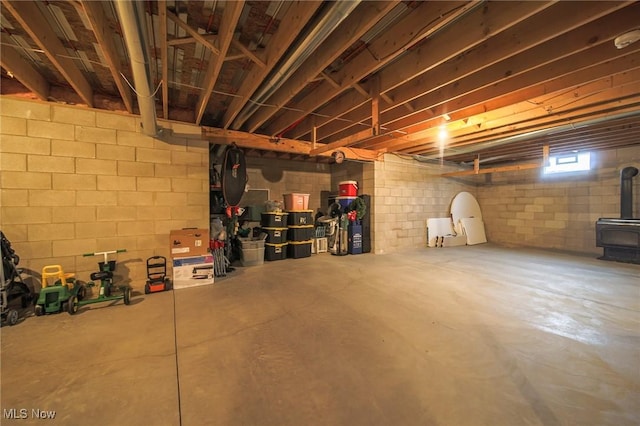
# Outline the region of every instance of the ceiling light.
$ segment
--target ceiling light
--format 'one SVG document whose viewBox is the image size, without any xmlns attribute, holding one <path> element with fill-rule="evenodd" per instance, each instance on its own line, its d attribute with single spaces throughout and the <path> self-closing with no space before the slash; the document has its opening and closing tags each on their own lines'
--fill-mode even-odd
<svg viewBox="0 0 640 426">
<path fill-rule="evenodd" d="M 439 131 L 438 136 L 440 141 L 443 142 L 448 138 L 448 133 L 447 129 L 443 126 L 442 126 Z"/>
<path fill-rule="evenodd" d="M 631 44 L 640 40 L 640 29 L 634 29 L 636 30 L 629 31 L 617 37 L 614 41 L 615 46 L 619 49 L 625 48 Z"/>
</svg>

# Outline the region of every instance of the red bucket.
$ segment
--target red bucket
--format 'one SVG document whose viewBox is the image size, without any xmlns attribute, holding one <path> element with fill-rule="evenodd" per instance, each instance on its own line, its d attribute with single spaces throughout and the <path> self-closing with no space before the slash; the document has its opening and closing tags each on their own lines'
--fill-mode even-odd
<svg viewBox="0 0 640 426">
<path fill-rule="evenodd" d="M 357 197 L 358 187 L 357 181 L 343 181 L 339 183 L 339 195 L 342 197 Z"/>
</svg>

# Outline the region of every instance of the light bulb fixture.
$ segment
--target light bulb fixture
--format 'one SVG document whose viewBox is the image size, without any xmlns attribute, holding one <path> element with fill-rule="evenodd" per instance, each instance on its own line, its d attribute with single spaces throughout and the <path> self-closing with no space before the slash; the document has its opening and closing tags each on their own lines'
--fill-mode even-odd
<svg viewBox="0 0 640 426">
<path fill-rule="evenodd" d="M 445 143 L 444 142 L 448 137 L 448 132 L 446 128 L 447 127 L 441 126 L 438 135 L 438 137 L 441 143 Z"/>
<path fill-rule="evenodd" d="M 626 47 L 640 40 L 640 29 L 636 29 L 627 32 L 615 38 L 614 43 L 617 49 L 621 49 Z"/>
</svg>

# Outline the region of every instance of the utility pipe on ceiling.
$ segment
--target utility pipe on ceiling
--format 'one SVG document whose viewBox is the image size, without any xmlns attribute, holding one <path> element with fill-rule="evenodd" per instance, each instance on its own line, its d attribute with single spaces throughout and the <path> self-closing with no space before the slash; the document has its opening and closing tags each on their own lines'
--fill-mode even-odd
<svg viewBox="0 0 640 426">
<path fill-rule="evenodd" d="M 330 9 L 312 27 L 303 38 L 275 71 L 271 73 L 270 79 L 256 90 L 253 96 L 237 116 L 232 125 L 233 130 L 238 130 L 253 113 L 272 96 L 315 51 L 340 24 L 358 5 L 361 0 L 336 1 Z"/>
<path fill-rule="evenodd" d="M 159 132 L 156 116 L 155 97 L 151 84 L 150 54 L 148 47 L 144 2 L 125 0 L 116 0 L 115 2 L 126 47 L 130 58 L 135 87 L 141 119 L 143 133 L 149 136 L 157 136 Z"/>
</svg>

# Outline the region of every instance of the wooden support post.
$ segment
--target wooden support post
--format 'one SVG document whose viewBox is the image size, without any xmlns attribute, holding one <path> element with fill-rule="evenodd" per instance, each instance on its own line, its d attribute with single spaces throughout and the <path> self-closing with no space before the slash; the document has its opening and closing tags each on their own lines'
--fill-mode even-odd
<svg viewBox="0 0 640 426">
<path fill-rule="evenodd" d="M 542 166 L 544 167 L 549 166 L 549 156 L 550 150 L 549 145 L 543 145 L 543 162 Z"/>
<path fill-rule="evenodd" d="M 373 80 L 371 85 L 372 113 L 372 131 L 374 136 L 380 135 L 380 80 L 377 75 Z"/>
<path fill-rule="evenodd" d="M 474 170 L 475 174 L 479 174 L 480 169 L 479 164 L 479 157 L 478 157 L 474 159 Z"/>
</svg>

